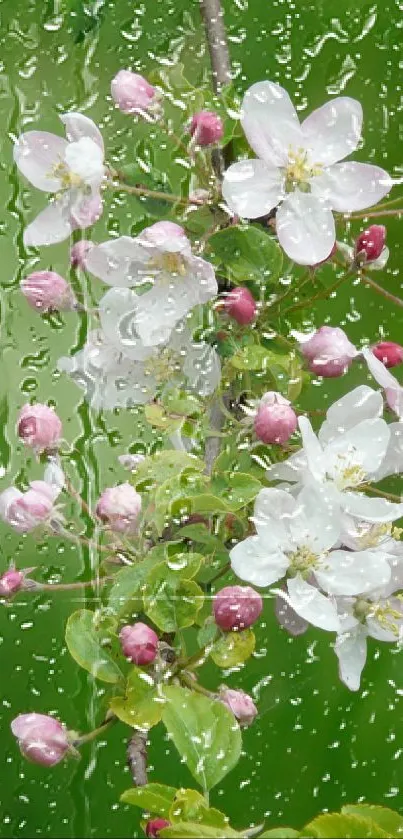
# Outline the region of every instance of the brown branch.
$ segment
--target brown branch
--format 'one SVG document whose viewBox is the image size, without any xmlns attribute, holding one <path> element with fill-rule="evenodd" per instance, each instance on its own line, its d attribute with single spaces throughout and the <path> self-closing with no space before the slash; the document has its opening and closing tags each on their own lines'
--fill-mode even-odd
<svg viewBox="0 0 403 839">
<path fill-rule="evenodd" d="M 147 734 L 137 730 L 130 739 L 127 749 L 127 756 L 128 764 L 132 774 L 133 782 L 136 787 L 147 785 Z"/>
<path fill-rule="evenodd" d="M 224 14 L 222 9 L 220 0 L 200 0 L 201 13 L 205 26 L 213 77 L 213 86 L 216 93 L 220 93 L 222 87 L 231 82 L 231 68 L 229 52 L 224 21 Z"/>
</svg>

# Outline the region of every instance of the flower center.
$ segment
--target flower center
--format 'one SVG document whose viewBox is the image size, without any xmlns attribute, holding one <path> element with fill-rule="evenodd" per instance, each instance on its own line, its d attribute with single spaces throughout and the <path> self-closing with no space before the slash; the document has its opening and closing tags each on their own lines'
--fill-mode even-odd
<svg viewBox="0 0 403 839">
<path fill-rule="evenodd" d="M 84 186 L 84 182 L 80 176 L 69 169 L 65 162 L 61 161 L 52 167 L 50 177 L 57 177 L 61 182 L 61 186 L 62 190 L 68 190 L 74 188 L 81 188 Z"/>
<path fill-rule="evenodd" d="M 171 253 L 167 252 L 156 255 L 150 262 L 151 266 L 156 269 L 167 273 L 172 276 L 178 275 L 183 276 L 186 274 L 186 264 L 183 256 L 179 253 Z"/>
<path fill-rule="evenodd" d="M 354 616 L 361 622 L 370 617 L 376 620 L 380 627 L 384 630 L 392 633 L 398 638 L 402 632 L 402 624 L 403 612 L 393 607 L 392 603 L 388 600 L 383 600 L 376 604 L 372 602 L 368 601 L 363 598 L 358 598 L 353 609 Z M 399 594 L 394 598 L 400 600 Z"/>
<path fill-rule="evenodd" d="M 355 448 L 344 454 L 338 453 L 334 467 L 333 474 L 329 474 L 329 478 L 333 480 L 340 491 L 349 487 L 356 487 L 363 483 L 366 479 L 366 473 L 361 464 L 355 459 L 356 453 Z"/>
<path fill-rule="evenodd" d="M 392 526 L 390 523 L 374 524 L 363 523 L 360 530 L 358 537 L 359 546 L 360 550 L 378 546 L 384 539 L 390 537 L 392 534 Z"/>
<path fill-rule="evenodd" d="M 144 364 L 144 368 L 145 374 L 153 377 L 159 385 L 164 383 L 181 370 L 181 358 L 178 352 L 175 351 L 170 348 L 164 348 L 155 356 L 150 357 Z"/>
<path fill-rule="evenodd" d="M 295 576 L 299 574 L 305 579 L 309 577 L 314 570 L 319 566 L 319 556 L 312 551 L 308 546 L 304 545 L 299 547 L 297 551 L 287 555 L 290 563 L 288 571 L 290 576 Z"/>
<path fill-rule="evenodd" d="M 311 178 L 320 175 L 324 168 L 319 164 L 312 164 L 309 160 L 307 151 L 301 148 L 297 150 L 290 148 L 288 154 L 288 163 L 285 169 L 285 188 L 286 192 L 293 192 L 297 188 L 301 191 L 306 192 L 310 192 L 310 186 L 309 182 Z"/>
</svg>

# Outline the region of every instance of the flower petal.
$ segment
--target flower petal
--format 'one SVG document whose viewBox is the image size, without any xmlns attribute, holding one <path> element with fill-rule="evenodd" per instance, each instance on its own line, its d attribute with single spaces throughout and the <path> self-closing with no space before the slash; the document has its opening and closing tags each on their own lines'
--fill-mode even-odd
<svg viewBox="0 0 403 839">
<path fill-rule="evenodd" d="M 390 475 L 403 473 L 403 424 L 399 421 L 388 425 L 390 436 L 389 444 L 385 455 L 379 467 L 375 472 L 371 474 L 371 479 L 376 482 Z"/>
<path fill-rule="evenodd" d="M 104 145 L 102 136 L 96 124 L 88 117 L 78 112 L 69 112 L 59 116 L 65 127 L 66 135 L 69 142 L 75 142 L 79 140 L 83 137 L 87 137 L 91 139 L 104 151 Z"/>
<path fill-rule="evenodd" d="M 225 172 L 222 187 L 223 197 L 232 211 L 242 217 L 250 219 L 258 218 L 267 214 L 278 205 L 284 194 L 283 183 L 283 177 L 278 169 L 272 168 L 259 159 L 249 159 L 240 161 L 231 165 Z"/>
<path fill-rule="evenodd" d="M 317 436 L 322 444 L 330 441 L 361 422 L 366 419 L 370 419 L 380 417 L 383 412 L 383 400 L 380 393 L 365 385 L 361 385 L 346 394 L 330 406 L 326 414 L 326 419 L 322 426 Z"/>
<path fill-rule="evenodd" d="M 241 113 L 241 122 L 246 136 L 250 145 L 260 159 L 273 166 L 285 166 L 288 159 L 288 152 L 290 145 L 299 148 L 302 143 L 302 134 L 299 119 L 287 91 L 274 82 L 264 81 L 252 85 L 245 94 L 242 104 Z"/>
<path fill-rule="evenodd" d="M 305 454 L 308 468 L 314 479 L 320 482 L 325 479 L 326 467 L 324 455 L 321 445 L 312 428 L 310 421 L 305 416 L 300 416 L 298 422 L 302 437 L 304 454 Z"/>
<path fill-rule="evenodd" d="M 327 631 L 338 631 L 340 626 L 339 618 L 335 604 L 317 589 L 309 584 L 299 574 L 296 577 L 288 579 L 287 583 L 288 595 L 284 595 L 285 599 L 298 615 L 313 625 Z"/>
<path fill-rule="evenodd" d="M 334 499 L 323 485 L 312 483 L 301 490 L 296 499 L 295 512 L 289 523 L 289 529 L 295 544 L 302 547 L 309 546 L 316 555 L 333 548 L 339 538 L 341 527 L 340 511 Z"/>
<path fill-rule="evenodd" d="M 377 204 L 390 190 L 392 186 L 392 180 L 386 171 L 377 166 L 350 161 L 333 165 L 322 174 L 311 179 L 311 188 L 314 195 L 327 201 L 333 210 L 340 212 L 349 212 L 362 210 Z"/>
<path fill-rule="evenodd" d="M 93 274 L 109 285 L 124 288 L 138 285 L 144 282 L 147 275 L 147 266 L 151 259 L 153 254 L 131 237 L 123 236 L 95 246 L 90 249 L 85 258 L 85 267 Z"/>
<path fill-rule="evenodd" d="M 268 480 L 277 480 L 291 482 L 293 483 L 301 480 L 304 471 L 307 465 L 306 456 L 302 450 L 290 456 L 287 460 L 273 465 L 268 468 L 265 475 Z"/>
<path fill-rule="evenodd" d="M 205 342 L 195 343 L 192 342 L 183 353 L 183 371 L 187 380 L 186 384 L 200 396 L 205 397 L 211 395 L 217 388 L 221 379 L 221 366 L 220 359 L 215 349 Z"/>
<path fill-rule="evenodd" d="M 298 264 L 307 265 L 314 265 L 327 259 L 331 252 L 335 242 L 335 227 L 332 213 L 327 204 L 313 194 L 297 191 L 287 195 L 277 212 L 276 219 L 276 231 L 280 244 L 288 256 Z"/>
<path fill-rule="evenodd" d="M 3 521 L 7 521 L 7 511 L 9 507 L 14 501 L 23 496 L 23 493 L 15 487 L 10 487 L 0 493 L 0 517 Z"/>
<path fill-rule="evenodd" d="M 135 292 L 125 288 L 112 288 L 100 299 L 99 310 L 101 325 L 106 337 L 125 357 L 135 360 L 143 360 L 150 356 L 150 348 L 144 346 L 136 330 L 138 296 Z"/>
<path fill-rule="evenodd" d="M 61 183 L 60 178 L 51 174 L 55 166 L 63 160 L 67 144 L 65 139 L 49 132 L 35 131 L 29 131 L 19 137 L 14 146 L 14 161 L 24 176 L 37 188 L 46 192 L 55 192 L 60 189 Z"/>
<path fill-rule="evenodd" d="M 63 195 L 61 198 L 51 202 L 27 227 L 24 231 L 24 245 L 27 247 L 37 247 L 43 245 L 49 246 L 62 241 L 69 237 L 72 231 L 72 225 L 70 219 L 68 197 Z"/>
<path fill-rule="evenodd" d="M 355 150 L 360 140 L 363 116 L 361 104 L 356 100 L 349 97 L 337 97 L 311 113 L 304 121 L 301 126 L 305 142 L 310 151 L 310 157 L 313 163 L 329 166 L 343 159 Z"/>
<path fill-rule="evenodd" d="M 403 504 L 399 504 L 391 502 L 384 498 L 370 497 L 360 493 L 348 492 L 340 493 L 340 499 L 347 514 L 354 516 L 365 521 L 376 523 L 381 523 L 393 521 L 403 516 Z"/>
<path fill-rule="evenodd" d="M 257 533 L 268 551 L 286 550 L 292 547 L 289 537 L 289 523 L 296 510 L 296 501 L 289 493 L 281 489 L 273 488 L 264 488 L 258 494 L 255 501 L 253 520 Z"/>
<path fill-rule="evenodd" d="M 369 371 L 379 385 L 385 389 L 385 394 L 387 402 L 389 406 L 399 418 L 403 418 L 403 388 L 398 381 L 390 372 L 380 360 L 376 358 L 369 348 L 363 348 L 362 354 L 367 364 Z"/>
<path fill-rule="evenodd" d="M 350 631 L 337 636 L 336 642 L 334 648 L 339 661 L 339 675 L 342 682 L 352 691 L 359 691 L 360 683 L 361 674 L 365 664 L 367 652 L 367 644 L 366 640 L 367 634 L 366 628 L 360 625 Z"/>
<path fill-rule="evenodd" d="M 287 570 L 289 564 L 287 558 L 283 552 L 275 552 L 268 550 L 262 540 L 257 536 L 251 536 L 236 545 L 230 552 L 231 567 L 235 574 L 241 579 L 255 585 L 264 587 L 277 581 L 283 577 Z"/>
<path fill-rule="evenodd" d="M 327 444 L 324 454 L 328 474 L 340 475 L 345 471 L 356 466 L 362 470 L 364 474 L 361 479 L 357 476 L 361 484 L 364 480 L 366 475 L 370 475 L 379 468 L 386 454 L 390 439 L 390 433 L 388 425 L 381 417 L 373 419 L 366 419 L 351 428 Z M 346 477 L 344 486 L 356 486 L 353 475 L 350 482 Z"/>
<path fill-rule="evenodd" d="M 387 556 L 378 551 L 352 551 L 336 550 L 330 552 L 326 557 L 320 570 L 315 571 L 315 576 L 322 589 L 330 594 L 336 595 L 351 596 L 366 593 L 377 587 L 385 585 L 390 581 L 391 570 L 387 560 Z"/>
<path fill-rule="evenodd" d="M 291 635 L 295 637 L 304 634 L 309 627 L 309 623 L 298 615 L 284 598 L 277 594 L 275 602 L 275 614 L 279 624 Z"/>
</svg>

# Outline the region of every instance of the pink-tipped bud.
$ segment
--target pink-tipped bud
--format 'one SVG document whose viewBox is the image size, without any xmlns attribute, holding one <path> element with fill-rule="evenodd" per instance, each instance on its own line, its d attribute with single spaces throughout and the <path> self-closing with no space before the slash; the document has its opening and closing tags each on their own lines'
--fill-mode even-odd
<svg viewBox="0 0 403 839">
<path fill-rule="evenodd" d="M 119 636 L 122 650 L 126 658 L 130 659 L 135 665 L 144 666 L 149 664 L 155 659 L 157 652 L 159 639 L 157 635 L 152 629 L 142 622 L 138 622 L 133 625 L 125 625 L 121 630 Z"/>
<path fill-rule="evenodd" d="M 61 311 L 70 310 L 74 307 L 75 299 L 71 289 L 66 280 L 57 273 L 53 271 L 44 270 L 32 273 L 21 281 L 20 286 L 23 293 L 31 307 L 42 313 L 54 311 Z"/>
<path fill-rule="evenodd" d="M 5 598 L 11 597 L 15 594 L 22 588 L 24 581 L 24 574 L 16 569 L 11 568 L 0 576 L 0 597 Z"/>
<path fill-rule="evenodd" d="M 103 205 L 102 198 L 100 193 L 93 193 L 79 203 L 79 212 L 76 214 L 74 207 L 72 209 L 70 213 L 70 220 L 73 230 L 82 230 L 95 224 L 101 216 L 103 211 Z"/>
<path fill-rule="evenodd" d="M 132 114 L 148 110 L 154 102 L 156 95 L 156 89 L 144 78 L 140 75 L 127 70 L 120 70 L 111 82 L 111 94 L 116 104 L 121 111 L 126 114 Z"/>
<path fill-rule="evenodd" d="M 29 532 L 41 525 L 49 522 L 54 510 L 54 494 L 48 484 L 43 481 L 33 481 L 26 492 L 21 492 L 13 487 L 7 489 L 0 494 L 0 518 L 17 531 L 22 533 Z"/>
<path fill-rule="evenodd" d="M 388 368 L 394 367 L 402 363 L 403 359 L 403 347 L 394 342 L 381 342 L 371 348 L 372 352 L 376 357 L 379 360 Z"/>
<path fill-rule="evenodd" d="M 160 831 L 164 828 L 169 827 L 171 823 L 165 819 L 160 818 L 156 818 L 148 821 L 145 826 L 145 830 L 146 836 L 152 839 L 157 839 L 160 835 Z"/>
<path fill-rule="evenodd" d="M 46 715 L 34 713 L 18 715 L 11 723 L 12 734 L 17 738 L 20 750 L 24 757 L 31 762 L 50 767 L 60 762 L 69 750 L 70 746 L 66 729 L 58 720 Z"/>
<path fill-rule="evenodd" d="M 108 488 L 101 494 L 96 507 L 96 513 L 101 520 L 108 524 L 112 531 L 120 533 L 126 533 L 135 532 L 137 525 L 137 521 L 141 508 L 141 497 L 130 484 L 126 482 L 115 487 Z"/>
<path fill-rule="evenodd" d="M 224 631 L 241 630 L 248 628 L 256 622 L 260 615 L 263 607 L 263 602 L 261 597 L 252 587 L 233 586 L 229 586 L 224 588 L 216 594 L 213 600 L 213 613 L 216 624 Z"/>
<path fill-rule="evenodd" d="M 18 435 L 25 445 L 30 446 L 39 452 L 56 447 L 59 442 L 62 431 L 62 424 L 59 418 L 53 409 L 44 404 L 31 405 L 27 404 L 23 406 L 20 412 L 17 424 L 17 429 Z"/>
<path fill-rule="evenodd" d="M 254 421 L 254 427 L 257 438 L 267 444 L 285 444 L 295 431 L 297 426 L 297 417 L 289 401 L 279 393 L 273 392 L 267 392 L 261 399 L 259 403 Z"/>
<path fill-rule="evenodd" d="M 344 374 L 349 368 L 353 360 L 358 354 L 356 349 L 342 329 L 338 327 L 321 326 L 312 337 L 304 341 L 300 345 L 300 351 L 307 361 L 309 370 L 314 373 L 326 378 L 338 377 Z"/>
<path fill-rule="evenodd" d="M 258 712 L 256 707 L 251 697 L 241 690 L 234 690 L 225 688 L 221 689 L 219 697 L 221 702 L 230 710 L 239 722 L 241 726 L 249 726 L 254 720 Z"/>
<path fill-rule="evenodd" d="M 223 307 L 226 313 L 236 321 L 239 325 L 248 325 L 254 320 L 257 308 L 255 300 L 249 289 L 242 287 L 237 287 L 229 292 L 225 297 L 223 303 Z"/>
<path fill-rule="evenodd" d="M 95 244 L 89 240 L 82 239 L 73 245 L 70 251 L 70 262 L 73 268 L 78 268 L 85 269 L 85 258 L 89 251 Z"/>
<path fill-rule="evenodd" d="M 374 261 L 380 256 L 385 246 L 386 234 L 386 228 L 382 225 L 372 225 L 362 232 L 358 237 L 355 244 L 355 254 L 358 255 L 363 254 L 365 257 L 365 261 Z"/>
<path fill-rule="evenodd" d="M 190 133 L 198 145 L 205 147 L 217 143 L 222 139 L 224 132 L 224 128 L 222 120 L 216 113 L 208 111 L 201 111 L 193 116 L 190 127 Z"/>
</svg>

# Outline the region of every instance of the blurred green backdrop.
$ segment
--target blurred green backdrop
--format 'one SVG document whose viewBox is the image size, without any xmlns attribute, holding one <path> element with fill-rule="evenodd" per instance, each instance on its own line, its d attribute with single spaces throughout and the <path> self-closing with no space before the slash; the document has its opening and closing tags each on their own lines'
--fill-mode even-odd
<svg viewBox="0 0 403 839">
<path fill-rule="evenodd" d="M 0 382 L 0 454 L 5 471 L 0 490 L 14 481 L 39 477 L 41 468 L 21 450 L 14 431 L 17 410 L 34 395 L 39 402 L 53 399 L 64 424 L 65 435 L 71 447 L 70 475 L 87 500 L 95 500 L 100 487 L 125 478 L 116 457 L 134 443 L 139 451 L 147 445 L 135 411 L 96 417 L 81 399 L 81 391 L 54 371 L 58 357 L 81 345 L 86 331 L 86 317 L 73 314 L 42 319 L 29 310 L 17 287 L 21 276 L 36 267 L 51 267 L 67 276 L 68 242 L 29 257 L 22 244 L 23 225 L 44 205 L 44 197 L 21 181 L 12 164 L 12 141 L 20 131 L 35 127 L 62 133 L 57 113 L 81 109 L 101 125 L 110 161 L 131 162 L 137 155 L 147 163 L 149 126 L 139 126 L 113 109 L 109 93 L 111 77 L 123 66 L 145 73 L 175 63 L 181 43 L 186 38 L 186 74 L 191 81 L 207 62 L 197 0 L 146 0 L 133 5 L 125 0 L 18 0 L 4 0 L 0 6 L 0 77 L 1 151 L 0 190 L 2 375 Z M 359 694 L 351 694 L 338 681 L 336 659 L 325 636 L 313 630 L 294 641 L 276 628 L 270 601 L 258 630 L 257 652 L 245 670 L 230 675 L 226 682 L 254 693 L 261 715 L 244 737 L 244 754 L 238 766 L 212 794 L 212 803 L 229 812 L 236 828 L 263 821 L 300 825 L 323 808 L 338 809 L 344 803 L 364 799 L 402 810 L 403 730 L 400 699 L 403 692 L 402 656 L 395 650 L 370 644 L 369 659 Z M 28 711 L 54 712 L 71 727 L 85 732 L 103 718 L 103 684 L 96 685 L 71 660 L 62 642 L 66 615 L 83 604 L 83 597 L 56 593 L 51 596 L 21 597 L 0 611 L 2 763 L 0 834 L 5 837 L 130 837 L 139 835 L 138 810 L 119 804 L 120 793 L 132 783 L 125 762 L 125 727 L 118 725 L 102 740 L 83 748 L 81 761 L 65 763 L 50 771 L 23 762 L 8 729 L 15 714 Z M 362 160 L 378 162 L 398 177 L 402 172 L 401 64 L 402 3 L 355 0 L 224 0 L 224 7 L 236 87 L 241 94 L 254 81 L 269 78 L 286 85 L 303 113 L 339 93 L 362 100 L 365 119 Z M 349 280 L 334 299 L 324 300 L 312 315 L 314 323 L 342 323 L 353 341 L 386 337 L 403 342 L 401 311 Z M 1 526 L 1 569 L 13 558 L 20 567 L 41 565 L 44 578 L 53 581 L 89 578 L 94 556 L 56 538 L 46 544 L 20 537 Z M 112 198 L 92 235 L 100 242 L 110 233 L 126 233 L 142 227 L 143 207 L 135 198 Z M 150 750 L 150 779 L 192 786 L 191 776 L 157 729 Z M 324 407 L 335 395 L 365 379 L 364 371 L 356 367 L 343 381 L 312 385 L 307 397 L 310 407 Z M 402 249 L 399 222 L 388 223 L 388 241 L 393 253 L 386 272 L 378 279 L 399 295 Z M 161 172 L 169 170 L 174 187 L 185 175 L 183 164 L 171 162 L 171 155 L 159 142 L 154 164 Z M 91 305 L 92 293 L 81 276 L 70 279 Z M 212 686 L 220 675 L 211 669 Z M 96 298 L 101 289 L 93 282 Z"/>
</svg>

